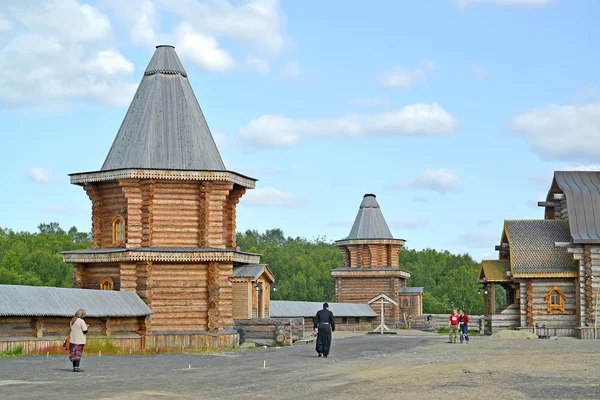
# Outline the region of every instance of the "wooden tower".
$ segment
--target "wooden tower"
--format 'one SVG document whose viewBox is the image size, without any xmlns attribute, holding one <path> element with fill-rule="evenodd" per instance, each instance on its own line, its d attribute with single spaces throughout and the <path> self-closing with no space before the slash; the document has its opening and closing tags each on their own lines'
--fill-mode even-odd
<svg viewBox="0 0 600 400">
<path fill-rule="evenodd" d="M 406 281 L 411 275 L 407 272 L 399 269 L 399 253 L 406 241 L 402 239 L 394 239 L 390 231 L 374 194 L 365 194 L 348 238 L 334 242 L 342 251 L 343 263 L 343 268 L 333 269 L 332 274 L 336 279 L 336 301 L 346 303 L 359 303 L 366 304 L 380 294 L 384 294 L 399 304 L 399 289 L 406 287 Z M 386 305 L 385 314 L 386 321 L 399 321 L 400 313 L 398 306 Z M 379 314 L 379 309 L 374 310 Z"/>
<path fill-rule="evenodd" d="M 235 265 L 259 264 L 259 255 L 236 251 L 236 206 L 246 190 L 254 188 L 256 180 L 226 169 L 181 62 L 172 46 L 157 46 L 107 157 L 100 171 L 71 174 L 71 183 L 83 187 L 92 202 L 92 223 L 93 247 L 89 250 L 64 252 L 65 262 L 75 263 L 74 274 L 75 287 L 136 292 L 150 307 L 154 313 L 146 320 L 145 332 L 146 336 L 193 334 L 212 336 L 212 340 L 198 342 L 220 345 L 231 344 L 234 336 L 232 315 L 233 303 L 232 276 Z"/>
</svg>

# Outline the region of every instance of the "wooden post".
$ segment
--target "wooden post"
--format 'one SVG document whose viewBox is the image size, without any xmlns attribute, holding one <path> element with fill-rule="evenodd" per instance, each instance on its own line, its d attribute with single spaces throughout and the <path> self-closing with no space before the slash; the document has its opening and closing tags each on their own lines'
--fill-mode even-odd
<svg viewBox="0 0 600 400">
<path fill-rule="evenodd" d="M 483 289 L 484 291 L 483 301 L 484 313 L 484 335 L 488 331 L 487 327 L 487 323 L 488 319 L 492 319 L 489 316 L 488 301 L 487 286 L 488 285 L 484 285 Z"/>
<path fill-rule="evenodd" d="M 381 334 L 385 333 L 384 332 L 384 303 L 383 299 L 380 300 L 381 306 Z"/>
<path fill-rule="evenodd" d="M 491 315 L 494 315 L 496 312 L 495 292 L 495 284 L 491 284 L 490 297 L 490 303 L 491 301 L 490 309 Z"/>
<path fill-rule="evenodd" d="M 40 338 L 43 336 L 43 326 L 44 326 L 43 322 L 43 318 L 33 318 L 31 321 L 31 327 L 32 329 L 31 334 L 33 337 Z"/>
</svg>

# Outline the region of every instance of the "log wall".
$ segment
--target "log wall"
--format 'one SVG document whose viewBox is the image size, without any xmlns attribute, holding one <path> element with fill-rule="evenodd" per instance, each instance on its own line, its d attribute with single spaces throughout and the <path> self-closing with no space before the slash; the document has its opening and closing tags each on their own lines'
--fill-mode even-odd
<svg viewBox="0 0 600 400">
<path fill-rule="evenodd" d="M 128 179 L 114 182 L 104 182 L 86 185 L 85 189 L 92 203 L 92 218 L 93 248 L 136 247 L 197 247 L 236 248 L 236 207 L 245 192 L 243 187 L 225 182 L 165 181 Z M 117 214 L 125 218 L 126 242 L 122 244 L 114 244 L 112 238 L 112 221 Z"/>
<path fill-rule="evenodd" d="M 74 280 L 76 287 L 89 289 L 100 290 L 100 284 L 101 280 L 108 277 L 112 279 L 114 284 L 114 290 L 121 290 L 121 277 L 120 266 L 117 264 L 81 264 L 81 272 L 76 269 L 74 271 L 77 275 Z"/>
<path fill-rule="evenodd" d="M 549 328 L 573 328 L 578 327 L 577 318 L 577 293 L 578 285 L 576 279 L 523 279 L 519 281 L 520 285 L 520 327 L 533 327 L 533 325 L 544 325 Z M 547 307 L 546 296 L 554 286 L 559 287 L 566 296 L 565 303 L 565 313 L 554 311 L 548 314 Z"/>
<path fill-rule="evenodd" d="M 351 278 L 345 277 L 338 277 L 336 280 L 336 301 L 343 303 L 358 303 L 367 304 L 369 300 L 378 295 L 383 293 L 398 302 L 399 300 L 398 291 L 400 287 L 399 278 L 395 277 L 384 277 L 380 278 L 364 277 Z M 400 316 L 399 307 L 388 304 L 384 306 L 384 318 L 390 322 L 399 320 Z M 381 320 L 379 316 L 381 311 L 379 303 L 371 306 L 378 316 L 377 321 Z"/>
<path fill-rule="evenodd" d="M 247 280 L 241 280 L 239 281 L 234 281 L 232 285 L 233 295 L 233 307 L 232 314 L 234 319 L 246 319 L 251 318 L 252 313 L 251 302 L 252 291 L 252 287 L 251 283 Z"/>
<path fill-rule="evenodd" d="M 66 338 L 70 333 L 70 325 L 71 317 L 2 317 L 0 320 L 0 337 L 34 337 L 38 338 L 47 337 L 61 337 Z M 89 327 L 88 334 L 90 335 L 105 336 L 109 337 L 113 334 L 134 333 L 142 330 L 145 317 L 109 317 L 105 318 L 84 318 Z"/>
</svg>

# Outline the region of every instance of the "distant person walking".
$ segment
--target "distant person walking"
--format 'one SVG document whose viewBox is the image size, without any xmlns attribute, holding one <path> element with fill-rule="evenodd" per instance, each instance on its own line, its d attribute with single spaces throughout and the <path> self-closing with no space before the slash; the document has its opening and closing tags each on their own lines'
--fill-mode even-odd
<svg viewBox="0 0 600 400">
<path fill-rule="evenodd" d="M 70 322 L 70 352 L 69 359 L 73 364 L 73 372 L 85 372 L 80 368 L 80 362 L 82 355 L 83 349 L 86 343 L 86 336 L 88 332 L 89 325 L 86 324 L 83 318 L 87 315 L 84 309 L 79 309 L 75 314 L 75 315 Z"/>
<path fill-rule="evenodd" d="M 455 308 L 450 316 L 448 324 L 449 330 L 449 343 L 457 343 L 457 336 L 460 320 L 460 318 Z"/>
<path fill-rule="evenodd" d="M 316 315 L 314 321 L 314 329 L 317 333 L 316 345 L 316 349 L 319 358 L 320 356 L 328 357 L 330 350 L 332 338 L 332 334 L 335 330 L 335 321 L 333 313 L 328 310 L 328 303 L 323 303 L 323 309 L 319 310 Z"/>
<path fill-rule="evenodd" d="M 459 318 L 460 328 L 460 343 L 463 343 L 463 340 L 466 340 L 467 344 L 469 341 L 468 330 L 469 316 L 465 314 L 463 310 L 460 310 Z"/>
</svg>

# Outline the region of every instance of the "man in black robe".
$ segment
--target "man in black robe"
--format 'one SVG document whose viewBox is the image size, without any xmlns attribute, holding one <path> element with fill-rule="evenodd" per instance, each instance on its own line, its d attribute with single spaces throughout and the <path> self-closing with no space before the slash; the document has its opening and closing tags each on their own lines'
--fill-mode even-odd
<svg viewBox="0 0 600 400">
<path fill-rule="evenodd" d="M 319 357 L 323 356 L 327 358 L 330 350 L 332 336 L 332 332 L 335 331 L 335 322 L 333 313 L 328 310 L 328 303 L 323 303 L 323 309 L 318 311 L 314 319 L 314 329 L 318 331 L 316 342 L 316 350 Z"/>
</svg>

